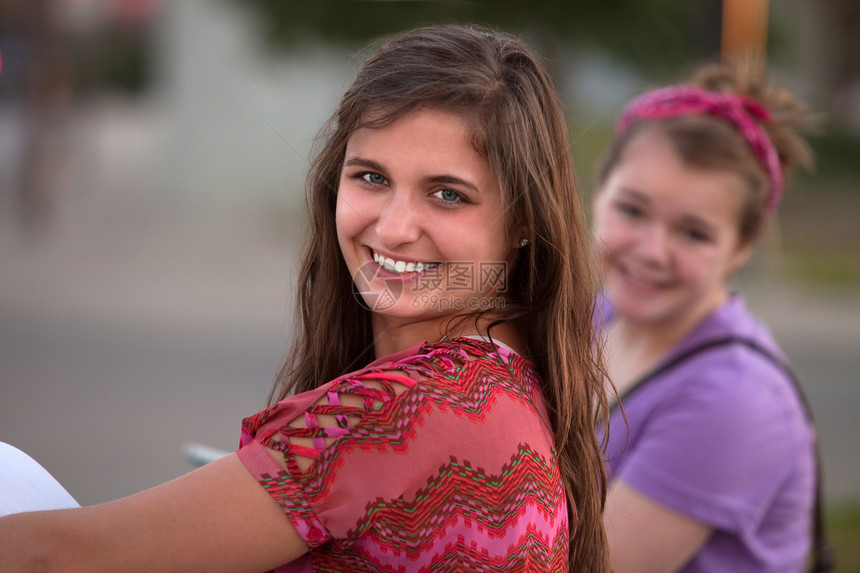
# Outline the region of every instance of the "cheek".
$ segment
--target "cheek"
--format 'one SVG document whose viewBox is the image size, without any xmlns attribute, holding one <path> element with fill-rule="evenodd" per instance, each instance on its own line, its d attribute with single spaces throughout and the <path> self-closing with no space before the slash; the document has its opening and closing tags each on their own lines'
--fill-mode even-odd
<svg viewBox="0 0 860 573">
<path fill-rule="evenodd" d="M 723 274 L 724 266 L 721 257 L 712 252 L 689 252 L 681 251 L 676 254 L 676 268 L 680 276 L 689 282 L 707 285 L 724 280 Z"/>
<path fill-rule="evenodd" d="M 514 253 L 514 249 L 519 248 L 519 237 L 513 238 L 509 238 L 506 226 L 507 222 L 502 220 L 502 216 L 496 216 L 496 221 L 488 229 L 489 231 L 486 236 L 481 242 L 482 246 L 483 259 L 492 263 L 498 263 L 506 266 L 513 257 Z"/>
<path fill-rule="evenodd" d="M 598 254 L 605 257 L 622 248 L 632 241 L 630 228 L 627 224 L 615 217 L 603 217 L 596 221 L 594 234 L 594 238 Z"/>
<path fill-rule="evenodd" d="M 337 237 L 342 246 L 345 236 L 349 233 L 349 221 L 340 199 L 338 199 L 336 206 L 335 220 Z"/>
<path fill-rule="evenodd" d="M 360 210 L 362 206 L 355 196 L 346 188 L 341 187 L 338 192 L 336 206 L 335 219 L 338 238 L 342 241 L 350 238 L 356 235 L 360 231 L 362 226 L 361 222 L 367 220 L 362 215 Z"/>
<path fill-rule="evenodd" d="M 487 242 L 487 250 L 490 254 L 488 258 L 494 262 L 505 261 L 509 259 L 512 254 L 512 248 L 515 247 L 511 243 L 507 233 L 506 222 L 502 220 L 502 216 L 497 216 L 496 220 L 490 229 Z M 517 248 L 519 245 L 519 239 L 515 239 Z"/>
</svg>

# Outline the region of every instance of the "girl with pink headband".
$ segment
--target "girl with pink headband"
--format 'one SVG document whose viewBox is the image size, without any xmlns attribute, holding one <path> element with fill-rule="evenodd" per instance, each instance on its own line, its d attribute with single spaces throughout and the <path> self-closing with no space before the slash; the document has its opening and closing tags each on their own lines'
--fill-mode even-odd
<svg viewBox="0 0 860 573">
<path fill-rule="evenodd" d="M 781 199 L 786 174 L 797 164 L 809 166 L 812 154 L 795 129 L 810 119 L 810 113 L 784 90 L 767 87 L 761 67 L 751 64 L 740 66 L 711 66 L 699 72 L 689 84 L 656 89 L 632 100 L 617 122 L 617 134 L 598 170 L 593 225 L 603 276 L 603 311 L 599 321 L 605 345 L 607 372 L 618 389 L 621 407 L 614 407 L 610 418 L 606 456 L 609 485 L 605 522 L 615 572 L 801 572 L 812 547 L 811 535 L 818 479 L 814 429 L 801 392 L 794 382 L 785 357 L 765 326 L 749 313 L 741 296 L 730 292 L 728 281 L 747 261 L 767 219 Z"/>
</svg>

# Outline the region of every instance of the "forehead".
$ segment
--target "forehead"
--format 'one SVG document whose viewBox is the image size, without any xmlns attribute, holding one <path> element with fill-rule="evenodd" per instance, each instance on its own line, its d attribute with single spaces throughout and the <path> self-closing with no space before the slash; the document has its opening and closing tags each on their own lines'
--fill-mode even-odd
<svg viewBox="0 0 860 573">
<path fill-rule="evenodd" d="M 354 131 L 346 141 L 345 158 L 347 162 L 358 156 L 378 162 L 388 162 L 390 168 L 406 167 L 432 171 L 462 172 L 480 180 L 485 185 L 492 183 L 498 185 L 497 177 L 487 157 L 476 148 L 471 124 L 459 114 L 430 108 L 419 108 L 403 114 L 390 121 L 381 122 L 378 118 L 370 118 Z"/>
<path fill-rule="evenodd" d="M 467 108 L 454 110 L 442 105 L 423 104 L 401 109 L 393 109 L 389 107 L 372 107 L 362 112 L 354 126 L 350 135 L 361 129 L 381 129 L 400 121 L 404 117 L 419 115 L 436 115 L 457 120 L 465 129 L 476 151 L 485 156 L 485 146 L 484 142 L 486 138 L 478 116 Z"/>
<path fill-rule="evenodd" d="M 620 194 L 649 204 L 656 210 L 667 214 L 692 216 L 719 223 L 738 224 L 745 195 L 745 185 L 741 176 L 734 171 L 692 166 L 685 162 L 666 136 L 658 130 L 650 129 L 638 133 L 630 142 L 606 182 L 605 190 L 615 194 Z"/>
</svg>

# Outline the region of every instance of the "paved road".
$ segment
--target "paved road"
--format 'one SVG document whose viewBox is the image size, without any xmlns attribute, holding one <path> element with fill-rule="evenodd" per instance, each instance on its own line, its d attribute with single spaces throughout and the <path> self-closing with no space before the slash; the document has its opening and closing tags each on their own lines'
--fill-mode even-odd
<svg viewBox="0 0 860 573">
<path fill-rule="evenodd" d="M 767 276 L 757 276 L 746 282 L 744 289 L 752 309 L 768 324 L 783 347 L 804 387 L 816 415 L 824 464 L 825 492 L 831 501 L 847 500 L 860 501 L 860 446 L 857 439 L 860 434 L 860 326 L 860 293 L 824 291 L 806 288 Z"/>
<path fill-rule="evenodd" d="M 291 250 L 260 234 L 261 221 L 254 217 L 227 216 L 178 217 L 173 212 L 161 220 L 149 215 L 149 225 L 124 225 L 105 213 L 83 224 L 60 229 L 44 244 L 11 246 L 8 233 L 0 243 L 0 441 L 13 443 L 42 461 L 83 504 L 103 501 L 161 483 L 191 469 L 179 452 L 184 441 L 197 441 L 228 449 L 236 447 L 240 420 L 262 408 L 289 337 L 289 291 Z"/>
<path fill-rule="evenodd" d="M 39 237 L 21 235 L 7 199 L 0 194 L 0 439 L 25 449 L 48 467 L 83 504 L 105 501 L 161 483 L 191 469 L 181 456 L 182 444 L 193 440 L 229 450 L 236 445 L 240 420 L 262 407 L 289 338 L 292 260 L 301 235 L 294 213 L 263 195 L 246 197 L 240 202 L 214 204 L 176 200 L 153 191 L 153 181 L 140 175 L 153 169 L 153 156 L 137 143 L 116 150 L 92 186 L 80 186 L 85 176 L 79 173 L 47 232 Z M 823 446 L 827 492 L 832 500 L 860 499 L 860 418 L 856 413 L 860 405 L 860 293 L 823 293 L 792 286 L 760 272 L 743 280 L 751 307 L 769 322 L 793 361 L 817 412 Z"/>
</svg>

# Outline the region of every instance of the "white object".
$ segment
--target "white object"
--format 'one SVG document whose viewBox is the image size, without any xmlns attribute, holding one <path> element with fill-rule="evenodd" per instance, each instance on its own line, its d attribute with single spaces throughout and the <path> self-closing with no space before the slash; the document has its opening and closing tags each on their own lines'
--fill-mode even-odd
<svg viewBox="0 0 860 573">
<path fill-rule="evenodd" d="M 230 452 L 202 444 L 196 443 L 188 443 L 183 446 L 183 455 L 186 460 L 195 466 L 200 467 L 229 454 Z"/>
<path fill-rule="evenodd" d="M 29 455 L 8 444 L 0 442 L 0 516 L 21 512 L 81 507 L 76 501 L 54 477 Z"/>
</svg>

